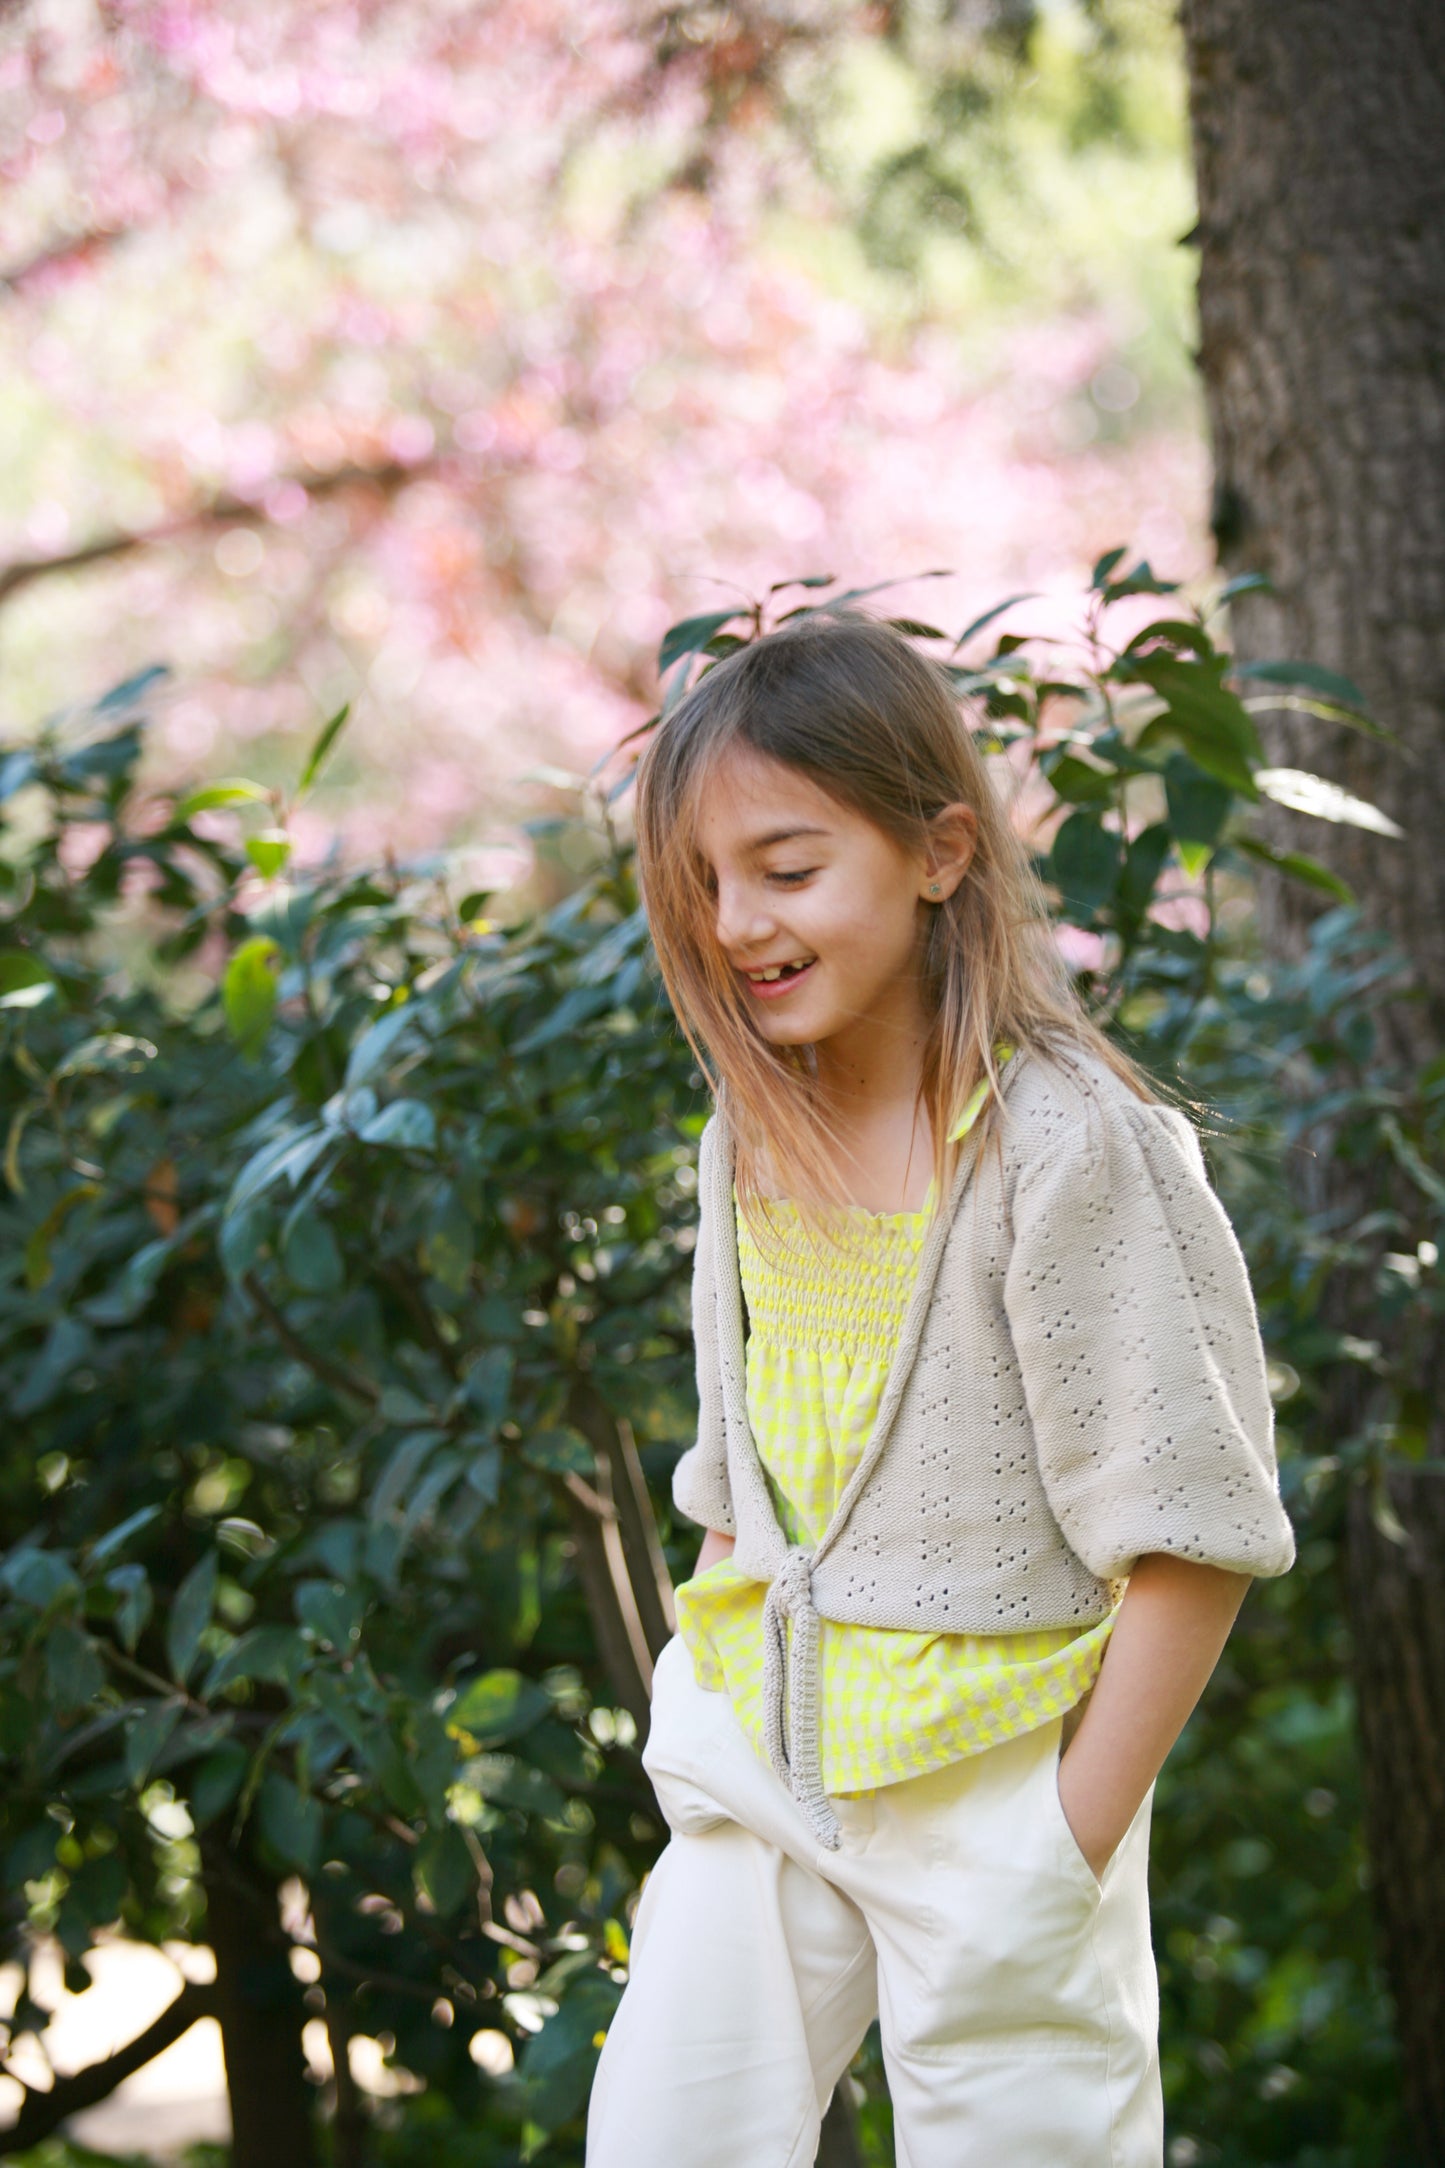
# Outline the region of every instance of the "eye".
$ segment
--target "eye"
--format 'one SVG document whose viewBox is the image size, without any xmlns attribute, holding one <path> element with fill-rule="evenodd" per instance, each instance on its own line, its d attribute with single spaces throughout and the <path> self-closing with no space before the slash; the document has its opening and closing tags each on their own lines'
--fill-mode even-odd
<svg viewBox="0 0 1445 2168">
<path fill-rule="evenodd" d="M 770 872 L 766 877 L 769 881 L 785 887 L 797 887 L 817 873 L 818 868 L 804 868 L 794 870 Z"/>
</svg>

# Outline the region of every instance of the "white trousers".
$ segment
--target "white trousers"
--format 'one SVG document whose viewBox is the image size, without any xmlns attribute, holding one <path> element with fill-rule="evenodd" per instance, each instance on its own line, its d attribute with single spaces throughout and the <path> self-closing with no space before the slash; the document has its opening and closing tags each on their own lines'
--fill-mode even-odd
<svg viewBox="0 0 1445 2168">
<path fill-rule="evenodd" d="M 894 2111 L 897 2168 L 1161 2168 L 1163 2137 L 1157 2049 L 1158 1997 L 1148 1920 L 1147 1859 L 1151 1795 L 1099 1881 L 1075 1843 L 1056 1791 L 1060 1722 L 866 1798 L 833 1801 L 844 1831 L 841 1850 L 820 1849 L 788 1792 L 742 1733 L 727 1697 L 698 1687 L 685 1644 L 674 1638 L 658 1660 L 646 1767 L 673 1835 L 646 1885 L 635 1922 L 630 1978 L 602 2052 L 589 2110 L 587 2168 L 812 2168 L 828 2098 L 877 2014 Z"/>
</svg>

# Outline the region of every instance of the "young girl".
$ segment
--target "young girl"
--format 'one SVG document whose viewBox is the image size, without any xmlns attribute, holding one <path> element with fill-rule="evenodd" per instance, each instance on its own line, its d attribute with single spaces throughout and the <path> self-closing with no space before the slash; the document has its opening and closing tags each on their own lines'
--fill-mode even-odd
<svg viewBox="0 0 1445 2168">
<path fill-rule="evenodd" d="M 1163 2141 L 1146 1863 L 1153 1780 L 1218 1658 L 1250 1577 L 1287 1571 L 1294 1542 L 1278 1496 L 1264 1359 L 1245 1265 L 1189 1124 L 1086 1019 L 1060 966 L 1031 870 L 942 676 L 902 638 L 867 618 L 800 618 L 713 668 L 654 734 L 638 775 L 639 858 L 654 940 L 672 1000 L 717 1089 L 701 1150 L 694 1300 L 699 1436 L 675 1471 L 676 1505 L 708 1533 L 657 1670 L 646 1764 L 672 1835 L 638 1906 L 630 1981 L 603 2050 L 589 2116 L 588 2168 L 803 2168 L 814 2161 L 822 2110 L 877 2014 L 903 2168 L 1160 2168 Z"/>
</svg>

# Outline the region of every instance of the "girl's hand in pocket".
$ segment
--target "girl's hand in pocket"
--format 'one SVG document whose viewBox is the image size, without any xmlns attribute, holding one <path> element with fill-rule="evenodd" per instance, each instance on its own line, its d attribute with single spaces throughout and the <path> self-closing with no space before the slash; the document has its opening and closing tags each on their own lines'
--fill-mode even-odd
<svg viewBox="0 0 1445 2168">
<path fill-rule="evenodd" d="M 1082 1854 L 1099 1877 L 1122 1840 L 1215 1665 L 1249 1583 L 1247 1577 L 1164 1554 L 1149 1554 L 1136 1560 L 1097 1680 L 1075 1735 L 1058 1767 L 1059 1801 Z"/>
<path fill-rule="evenodd" d="M 1072 1746 L 1059 1762 L 1057 1782 L 1060 1804 L 1074 1841 L 1097 1880 L 1101 1880 L 1112 1856 L 1125 1835 L 1144 1794 L 1131 1802 L 1127 1793 L 1117 1797 L 1117 1787 L 1095 1782 L 1095 1773 L 1087 1764 L 1081 1769 L 1076 1762 Z"/>
</svg>

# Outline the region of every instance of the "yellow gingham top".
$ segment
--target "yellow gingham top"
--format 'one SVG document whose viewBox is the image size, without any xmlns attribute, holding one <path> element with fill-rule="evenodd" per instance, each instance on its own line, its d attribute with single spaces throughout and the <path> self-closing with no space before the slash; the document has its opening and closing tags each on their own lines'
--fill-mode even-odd
<svg viewBox="0 0 1445 2168">
<path fill-rule="evenodd" d="M 763 1251 L 737 1211 L 739 1263 L 747 1310 L 746 1391 L 750 1424 L 789 1543 L 811 1546 L 819 1539 L 866 1445 L 904 1318 L 931 1210 L 876 1214 L 857 1207 L 846 1212 L 842 1253 L 816 1243 L 791 1204 L 772 1203 L 774 1234 Z M 999 1634 L 925 1633 L 820 1622 L 819 1667 L 823 1790 L 847 1796 L 920 1775 L 1035 1728 L 1075 1706 L 1094 1682 L 1113 1623 L 1113 1615 L 1083 1631 L 1065 1628 Z M 678 1626 L 703 1687 L 728 1693 L 745 1732 L 764 1759 L 762 1614 L 766 1585 L 743 1577 L 728 1556 L 676 1590 Z M 950 1136 L 961 1137 L 976 1118 L 988 1086 L 985 1079 Z"/>
</svg>

